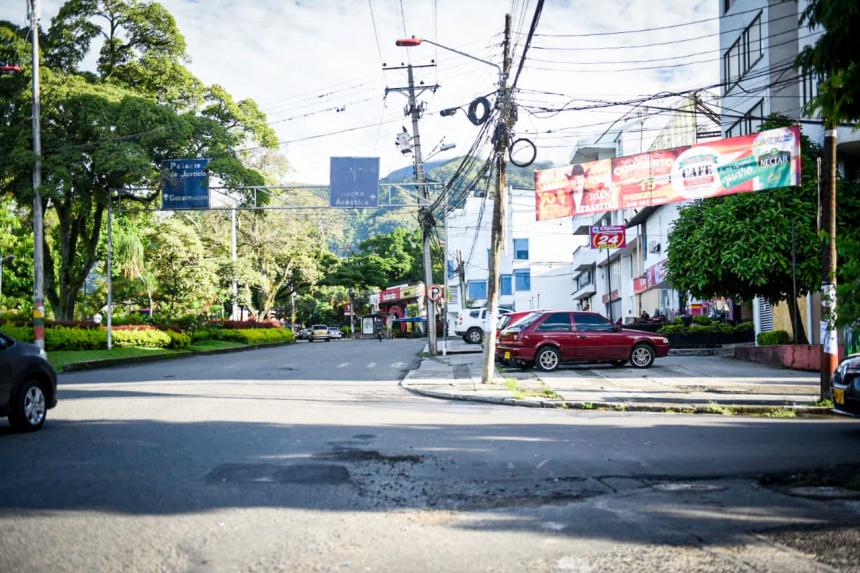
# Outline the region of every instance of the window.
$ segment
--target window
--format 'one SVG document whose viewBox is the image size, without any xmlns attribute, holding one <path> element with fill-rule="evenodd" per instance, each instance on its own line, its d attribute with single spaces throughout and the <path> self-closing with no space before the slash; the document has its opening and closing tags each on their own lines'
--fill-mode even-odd
<svg viewBox="0 0 860 573">
<path fill-rule="evenodd" d="M 613 325 L 602 316 L 595 314 L 575 314 L 575 326 L 577 331 L 613 331 Z"/>
<path fill-rule="evenodd" d="M 501 295 L 512 295 L 513 293 L 512 275 L 508 274 L 509 275 L 501 275 L 500 280 L 500 291 Z"/>
<path fill-rule="evenodd" d="M 479 310 L 472 310 L 471 312 L 470 310 L 469 316 L 472 318 L 479 318 L 481 311 Z"/>
<path fill-rule="evenodd" d="M 757 132 L 759 130 L 764 114 L 763 103 L 763 99 L 756 104 L 741 118 L 732 125 L 726 133 L 727 137 L 735 137 Z"/>
<path fill-rule="evenodd" d="M 514 256 L 515 260 L 529 260 L 529 243 L 528 239 L 514 239 Z"/>
<path fill-rule="evenodd" d="M 486 299 L 487 297 L 487 281 L 468 281 L 468 287 L 469 297 L 471 300 Z"/>
<path fill-rule="evenodd" d="M 569 313 L 562 312 L 564 313 L 552 313 L 537 327 L 536 332 L 567 332 L 571 330 L 571 322 Z"/>
<path fill-rule="evenodd" d="M 518 291 L 530 291 L 530 269 L 524 269 L 520 270 L 514 270 L 515 288 Z"/>
<path fill-rule="evenodd" d="M 578 275 L 576 279 L 576 290 L 578 290 L 592 284 L 593 280 L 593 275 L 591 270 L 585 271 Z"/>
<path fill-rule="evenodd" d="M 813 72 L 810 72 L 802 76 L 802 91 L 801 95 L 802 101 L 802 109 L 804 117 L 810 117 L 819 118 L 821 114 L 817 111 L 813 112 L 807 109 L 812 99 L 813 99 L 817 96 L 820 83 Z"/>
<path fill-rule="evenodd" d="M 738 39 L 726 52 L 723 56 L 723 75 L 724 93 L 729 92 L 748 70 L 754 66 L 762 55 L 761 26 L 761 14 L 759 13 L 752 22 L 741 34 Z"/>
</svg>

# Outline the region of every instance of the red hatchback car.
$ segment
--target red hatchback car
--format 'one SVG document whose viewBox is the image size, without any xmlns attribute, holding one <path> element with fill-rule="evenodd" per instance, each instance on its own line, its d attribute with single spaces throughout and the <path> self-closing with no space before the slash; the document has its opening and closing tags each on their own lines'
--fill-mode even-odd
<svg viewBox="0 0 860 573">
<path fill-rule="evenodd" d="M 526 367 L 534 365 L 544 371 L 556 370 L 561 363 L 584 362 L 601 362 L 621 366 L 630 361 L 635 368 L 649 368 L 656 358 L 668 356 L 670 347 L 667 338 L 653 333 L 621 328 L 599 314 L 590 312 L 568 311 L 548 311 L 535 313 L 522 319 L 501 332 L 498 347 L 499 353 L 504 360 Z"/>
</svg>

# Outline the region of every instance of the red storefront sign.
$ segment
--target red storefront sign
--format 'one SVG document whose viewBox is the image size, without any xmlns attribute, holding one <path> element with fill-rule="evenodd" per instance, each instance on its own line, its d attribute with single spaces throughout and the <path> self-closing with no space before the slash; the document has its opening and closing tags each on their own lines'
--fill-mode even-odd
<svg viewBox="0 0 860 573">
<path fill-rule="evenodd" d="M 611 226 L 590 226 L 590 241 L 592 249 L 609 249 L 622 248 L 626 247 L 626 227 L 622 226 L 615 225 Z"/>
<path fill-rule="evenodd" d="M 634 293 L 638 294 L 656 286 L 662 283 L 666 280 L 667 273 L 666 266 L 666 261 L 665 259 L 648 268 L 642 277 L 636 278 L 634 280 Z"/>
</svg>

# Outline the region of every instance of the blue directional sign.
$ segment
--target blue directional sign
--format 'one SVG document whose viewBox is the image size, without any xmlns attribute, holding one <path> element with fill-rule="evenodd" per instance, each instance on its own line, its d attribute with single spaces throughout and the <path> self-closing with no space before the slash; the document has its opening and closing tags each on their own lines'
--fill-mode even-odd
<svg viewBox="0 0 860 573">
<path fill-rule="evenodd" d="M 330 168 L 330 207 L 337 208 L 357 208 L 378 207 L 379 201 L 378 195 L 379 185 L 379 157 L 331 157 Z"/>
<path fill-rule="evenodd" d="M 162 161 L 162 209 L 167 210 L 198 209 L 209 209 L 209 197 L 208 172 L 207 171 L 208 159 L 178 159 Z"/>
</svg>

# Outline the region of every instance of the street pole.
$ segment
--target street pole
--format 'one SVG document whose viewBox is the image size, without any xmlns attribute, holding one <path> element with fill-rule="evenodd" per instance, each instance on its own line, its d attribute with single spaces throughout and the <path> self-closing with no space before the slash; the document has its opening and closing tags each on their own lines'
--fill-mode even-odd
<svg viewBox="0 0 860 573">
<path fill-rule="evenodd" d="M 792 295 L 793 301 L 792 308 L 793 322 L 792 326 L 793 330 L 793 343 L 798 345 L 798 312 L 797 295 L 796 272 L 796 226 L 794 221 L 792 221 L 792 227 L 791 231 L 792 235 L 791 253 L 792 259 Z"/>
<path fill-rule="evenodd" d="M 294 335 L 297 335 L 295 320 L 296 322 L 295 301 L 295 291 L 291 291 L 291 322 Z"/>
<path fill-rule="evenodd" d="M 408 72 L 408 85 L 409 111 L 412 120 L 413 136 L 413 150 L 418 188 L 421 198 L 423 216 L 421 218 L 423 238 L 423 258 L 425 290 L 425 304 L 427 309 L 428 329 L 428 342 L 430 355 L 435 357 L 437 350 L 435 304 L 430 297 L 430 292 L 433 284 L 431 250 L 431 236 L 432 228 L 427 220 L 429 200 L 429 192 L 425 183 L 424 165 L 421 153 L 420 138 L 418 121 L 420 114 L 415 95 L 413 68 L 411 64 L 407 66 Z"/>
<path fill-rule="evenodd" d="M 238 303 L 238 285 L 236 277 L 237 251 L 237 227 L 236 210 L 234 207 L 231 211 L 231 254 L 232 270 L 231 293 L 231 319 L 236 321 L 236 310 Z"/>
<path fill-rule="evenodd" d="M 612 292 L 611 273 L 611 269 L 610 252 L 607 248 L 607 268 L 606 272 L 607 282 L 607 297 L 608 301 L 607 306 L 608 315 L 611 322 L 614 322 L 614 319 L 612 309 Z"/>
<path fill-rule="evenodd" d="M 108 211 L 107 234 L 107 267 L 106 271 L 107 277 L 107 349 L 112 350 L 112 256 L 112 190 L 108 190 Z"/>
<path fill-rule="evenodd" d="M 349 291 L 350 303 L 350 337 L 354 339 L 355 338 L 354 327 L 354 308 L 355 294 L 351 288 Z"/>
<path fill-rule="evenodd" d="M 444 282 L 444 288 L 442 294 L 444 298 L 444 311 L 442 325 L 442 355 L 447 357 L 447 347 L 449 298 L 448 294 L 449 290 L 449 234 L 449 227 L 448 223 L 449 215 L 449 193 L 447 185 L 445 191 L 445 217 L 444 222 L 445 226 L 444 259 L 444 268 L 443 272 Z"/>
<path fill-rule="evenodd" d="M 496 157 L 496 187 L 493 208 L 493 216 L 491 230 L 491 251 L 489 265 L 487 304 L 487 333 L 482 360 L 482 383 L 491 383 L 495 377 L 496 328 L 498 312 L 501 255 L 506 204 L 506 178 L 504 154 L 508 146 L 508 134 L 513 122 L 513 116 L 507 84 L 511 65 L 510 45 L 511 25 L 511 15 L 506 13 L 505 20 L 503 72 L 500 79 L 499 96 L 500 122 L 502 129 L 497 130 L 495 151 Z"/>
<path fill-rule="evenodd" d="M 821 307 L 821 338 L 822 344 L 820 382 L 820 396 L 822 400 L 830 398 L 830 386 L 831 376 L 837 365 L 838 359 L 837 332 L 835 323 L 837 315 L 836 286 L 837 255 L 836 250 L 836 161 L 837 129 L 831 126 L 826 129 L 824 137 L 823 160 L 824 167 L 821 179 L 821 234 L 823 243 L 822 262 Z"/>
<path fill-rule="evenodd" d="M 33 206 L 32 211 L 34 235 L 34 307 L 33 314 L 34 342 L 41 349 L 45 349 L 44 328 L 45 313 L 44 302 L 44 263 L 43 259 L 44 235 L 43 213 L 40 189 L 42 183 L 41 170 L 40 106 L 40 79 L 39 72 L 40 68 L 39 35 L 39 0 L 29 0 L 32 47 L 32 131 L 34 159 L 33 180 Z"/>
</svg>

